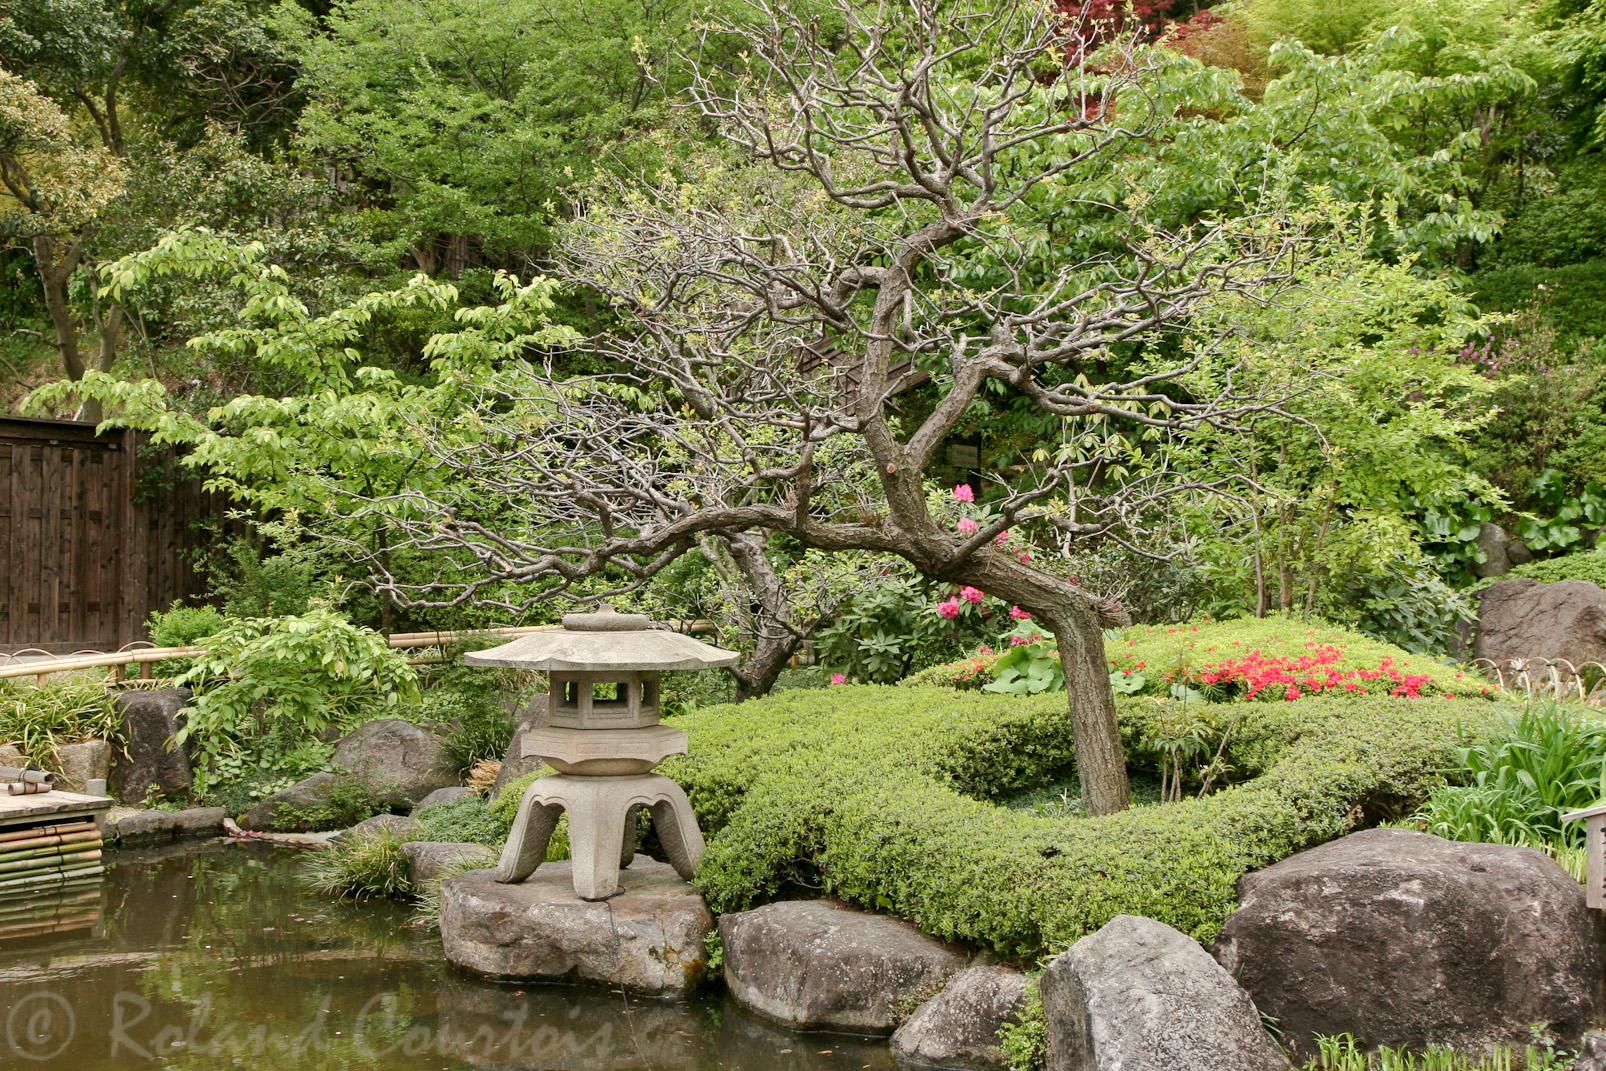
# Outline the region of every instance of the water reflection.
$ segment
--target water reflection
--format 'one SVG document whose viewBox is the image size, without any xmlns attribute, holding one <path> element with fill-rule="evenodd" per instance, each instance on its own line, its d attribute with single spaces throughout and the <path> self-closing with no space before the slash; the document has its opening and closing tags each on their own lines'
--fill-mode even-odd
<svg viewBox="0 0 1606 1071">
<path fill-rule="evenodd" d="M 371 1071 L 490 1069 L 542 1071 L 839 1071 L 894 1067 L 884 1044 L 823 1035 L 793 1036 L 742 1014 L 715 997 L 677 1003 L 644 1000 L 616 991 L 560 986 L 502 986 L 482 982 L 445 968 L 436 935 L 407 925 L 406 910 L 389 904 L 341 905 L 304 893 L 293 879 L 299 863 L 290 849 L 211 843 L 113 855 L 112 868 L 93 900 L 54 905 L 55 917 L 89 922 L 0 940 L 0 1067 L 116 1071 L 161 1065 L 180 1068 L 246 1067 L 268 1071 L 335 1068 Z"/>
</svg>

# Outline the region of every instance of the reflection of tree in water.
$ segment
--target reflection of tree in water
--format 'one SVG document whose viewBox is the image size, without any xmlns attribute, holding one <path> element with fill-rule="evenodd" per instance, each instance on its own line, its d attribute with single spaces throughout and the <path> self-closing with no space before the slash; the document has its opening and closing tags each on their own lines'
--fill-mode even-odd
<svg viewBox="0 0 1606 1071">
<path fill-rule="evenodd" d="M 297 880 L 302 863 L 292 849 L 193 841 L 153 850 L 117 852 L 104 890 L 104 924 L 94 935 L 0 948 L 0 1009 L 43 989 L 59 994 L 73 1006 L 75 1034 L 57 1057 L 30 1065 L 50 1070 L 132 1071 L 160 1064 L 189 1071 L 236 1065 L 258 1071 L 415 1071 L 419 1068 L 572 1071 L 834 1071 L 893 1068 L 887 1046 L 832 1037 L 796 1037 L 704 997 L 688 1001 L 643 1000 L 615 990 L 554 985 L 497 985 L 454 973 L 445 966 L 437 933 L 408 925 L 406 906 L 382 903 L 341 904 L 308 893 Z"/>
</svg>

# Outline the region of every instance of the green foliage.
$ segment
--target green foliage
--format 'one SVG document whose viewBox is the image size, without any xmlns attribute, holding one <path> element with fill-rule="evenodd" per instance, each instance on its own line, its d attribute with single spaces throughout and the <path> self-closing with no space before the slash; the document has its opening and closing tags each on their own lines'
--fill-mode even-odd
<svg viewBox="0 0 1606 1071">
<path fill-rule="evenodd" d="M 894 683 L 927 666 L 953 658 L 995 633 L 1000 619 L 998 603 L 974 603 L 950 595 L 951 587 L 916 577 L 900 576 L 886 579 L 842 602 L 832 621 L 816 634 L 816 653 L 821 664 L 857 682 Z M 958 616 L 949 619 L 937 611 L 939 602 L 952 599 Z"/>
<path fill-rule="evenodd" d="M 185 606 L 176 600 L 168 611 L 154 611 L 146 623 L 153 645 L 160 647 L 185 647 L 194 645 L 201 640 L 223 630 L 227 623 L 227 615 L 213 606 Z"/>
<path fill-rule="evenodd" d="M 857 686 L 787 693 L 734 706 L 703 709 L 674 722 L 692 735 L 691 755 L 671 758 L 661 769 L 687 787 L 710 844 L 695 880 L 716 911 L 736 910 L 794 887 L 808 887 L 908 918 L 926 932 L 1029 957 L 1063 949 L 1119 912 L 1153 917 L 1207 941 L 1236 906 L 1236 883 L 1241 874 L 1351 830 L 1364 819 L 1401 817 L 1393 804 L 1422 800 L 1452 760 L 1459 726 L 1479 724 L 1491 708 L 1481 700 L 1322 697 L 1301 703 L 1239 704 L 1228 758 L 1241 774 L 1241 782 L 1201 799 L 1134 809 L 1100 818 L 1043 817 L 990 802 L 1049 779 L 1072 762 L 1070 716 L 1063 696 L 1010 697 L 927 688 Z M 1158 711 L 1152 699 L 1117 700 L 1127 747 L 1137 750 Z"/>
<path fill-rule="evenodd" d="M 395 713 L 418 694 L 416 673 L 377 633 L 356 627 L 335 611 L 320 608 L 300 616 L 235 621 L 206 639 L 205 654 L 179 682 L 194 688 L 195 698 L 179 741 L 189 741 L 206 758 L 197 769 L 197 792 L 247 771 L 305 767 L 316 752 L 317 738 L 327 730 L 346 732 L 373 718 Z"/>
<path fill-rule="evenodd" d="M 405 801 L 376 794 L 366 781 L 356 776 L 346 774 L 337 776 L 324 800 L 313 806 L 301 807 L 286 803 L 279 804 L 273 817 L 276 825 L 283 830 L 312 831 L 348 828 Z"/>
<path fill-rule="evenodd" d="M 518 718 L 508 707 L 522 705 L 529 675 L 461 665 L 461 652 L 492 645 L 486 640 L 456 645 L 442 653 L 448 662 L 443 667 L 431 669 L 424 676 L 422 698 L 413 719 L 436 727 L 444 737 L 447 758 L 455 772 L 463 776 L 482 760 L 502 760 L 512 740 Z"/>
<path fill-rule="evenodd" d="M 1545 315 L 1563 342 L 1606 337 L 1606 258 L 1557 267 L 1525 265 L 1491 268 L 1471 276 L 1471 298 L 1486 310 L 1511 312 L 1526 309 L 1536 298 L 1542 299 Z"/>
<path fill-rule="evenodd" d="M 362 901 L 377 898 L 412 899 L 418 892 L 411 879 L 408 859 L 402 851 L 402 842 L 387 830 L 354 835 L 340 843 L 333 843 L 314 853 L 305 868 L 304 879 L 309 888 L 318 893 Z"/>
<path fill-rule="evenodd" d="M 264 558 L 256 544 L 236 537 L 225 549 L 224 561 L 214 568 L 213 595 L 223 600 L 224 611 L 228 616 L 238 618 L 261 618 L 293 616 L 306 613 L 314 593 L 314 581 L 309 564 L 304 558 L 289 554 L 274 555 Z"/>
<path fill-rule="evenodd" d="M 1597 530 L 1606 527 L 1606 488 L 1591 480 L 1578 494 L 1571 493 L 1560 471 L 1546 468 L 1530 485 L 1530 499 L 1535 502 L 1539 515 L 1523 519 L 1517 531 L 1532 550 L 1543 552 L 1565 551 L 1580 544 L 1585 538 L 1581 525 Z"/>
<path fill-rule="evenodd" d="M 1493 728 L 1459 749 L 1452 783 L 1435 790 L 1415 817 L 1430 833 L 1453 840 L 1532 845 L 1556 844 L 1578 849 L 1584 844 L 1583 823 L 1562 823 L 1562 814 L 1598 805 L 1606 796 L 1606 722 L 1585 711 L 1553 703 L 1533 702 L 1514 714 L 1503 714 Z"/>
<path fill-rule="evenodd" d="M 1010 1071 L 1040 1071 L 1045 1065 L 1048 1053 L 1047 1025 L 1037 981 L 1034 977 L 1026 983 L 1013 1021 L 1006 1021 L 1000 1029 L 998 1039 Z"/>
<path fill-rule="evenodd" d="M 1535 1024 L 1535 1041 L 1526 1047 L 1520 1062 L 1509 1047 L 1497 1046 L 1491 1054 L 1465 1054 L 1434 1044 L 1421 1052 L 1409 1052 L 1405 1046 L 1367 1049 L 1352 1034 L 1316 1037 L 1317 1054 L 1303 1066 L 1302 1071 L 1516 1071 L 1564 1071 L 1572 1065 L 1572 1054 L 1558 1052 L 1545 1031 L 1545 1024 Z"/>
<path fill-rule="evenodd" d="M 983 686 L 984 691 L 1021 695 L 1064 690 L 1065 684 L 1063 668 L 1054 639 L 1041 635 L 1028 619 L 1019 623 L 1006 638 L 1007 645 L 998 655 L 994 663 L 996 680 Z"/>
<path fill-rule="evenodd" d="M 59 746 L 93 738 L 112 739 L 120 728 L 120 716 L 102 680 L 73 674 L 57 674 L 49 677 L 44 685 L 38 686 L 14 679 L 0 680 L 0 743 L 10 743 L 30 762 L 45 769 L 54 769 L 54 755 Z"/>
<path fill-rule="evenodd" d="M 1586 581 L 1606 589 L 1606 548 L 1590 551 L 1579 551 L 1558 557 L 1534 561 L 1515 567 L 1502 577 L 1489 579 L 1479 586 L 1485 587 L 1500 579 L 1519 578 L 1529 578 L 1545 583 L 1571 579 Z"/>
<path fill-rule="evenodd" d="M 414 840 L 446 842 L 471 842 L 499 848 L 504 844 L 511 826 L 512 815 L 494 811 L 481 799 L 470 797 L 434 805 L 414 814 L 421 826 Z"/>
</svg>

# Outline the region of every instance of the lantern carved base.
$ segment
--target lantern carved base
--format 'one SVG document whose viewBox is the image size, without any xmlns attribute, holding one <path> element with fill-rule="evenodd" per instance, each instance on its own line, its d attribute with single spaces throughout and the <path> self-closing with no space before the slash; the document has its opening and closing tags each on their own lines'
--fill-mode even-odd
<svg viewBox="0 0 1606 1071">
<path fill-rule="evenodd" d="M 592 901 L 609 898 L 619 890 L 619 869 L 633 857 L 635 849 L 635 809 L 649 807 L 656 832 L 674 870 L 689 881 L 706 847 L 685 793 L 676 783 L 661 775 L 589 776 L 559 774 L 537 779 L 526 789 L 493 879 L 505 884 L 525 881 L 544 860 L 548 843 L 561 813 L 568 812 L 574 892 L 582 899 Z"/>
</svg>

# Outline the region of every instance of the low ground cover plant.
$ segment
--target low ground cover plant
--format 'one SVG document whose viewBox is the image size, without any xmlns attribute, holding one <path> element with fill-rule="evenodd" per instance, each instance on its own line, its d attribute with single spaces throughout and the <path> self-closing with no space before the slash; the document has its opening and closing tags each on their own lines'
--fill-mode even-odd
<svg viewBox="0 0 1606 1071">
<path fill-rule="evenodd" d="M 1543 583 L 1550 583 L 1569 579 L 1584 580 L 1606 589 L 1606 549 L 1598 549 L 1590 551 L 1581 551 L 1552 558 L 1534 561 L 1512 568 L 1507 574 L 1481 582 L 1477 587 L 1483 588 L 1501 580 L 1521 578 L 1530 578 Z"/>
<path fill-rule="evenodd" d="M 1107 634 L 1104 641 L 1116 693 L 1128 695 L 1180 696 L 1193 692 L 1203 700 L 1295 700 L 1334 691 L 1355 694 L 1388 694 L 1411 698 L 1437 695 L 1486 697 L 1492 690 L 1480 676 L 1389 645 L 1342 626 L 1290 616 L 1215 621 L 1206 618 L 1182 624 L 1137 626 Z M 974 688 L 1008 685 L 1003 670 L 1040 644 L 1021 645 L 1019 628 L 998 652 L 983 652 L 962 661 L 931 667 L 906 679 L 906 684 Z"/>
<path fill-rule="evenodd" d="M 661 769 L 687 787 L 710 842 L 696 881 L 716 911 L 738 910 L 788 889 L 811 888 L 906 917 L 930 934 L 969 941 L 1027 959 L 1063 949 L 1119 912 L 1149 916 L 1207 941 L 1236 906 L 1235 885 L 1241 874 L 1371 822 L 1404 818 L 1426 797 L 1452 762 L 1464 729 L 1489 718 L 1494 706 L 1483 699 L 1365 694 L 1320 695 L 1297 703 L 1238 703 L 1218 708 L 1239 715 L 1228 754 L 1239 783 L 1201 797 L 1089 819 L 1012 810 L 997 801 L 1060 775 L 1071 763 L 1069 718 L 1061 697 L 993 695 L 937 688 L 849 686 L 700 710 L 673 721 L 692 735 L 691 755 L 671 758 Z M 1167 703 L 1136 696 L 1120 700 L 1122 733 L 1131 754 L 1141 758 Z"/>
</svg>

